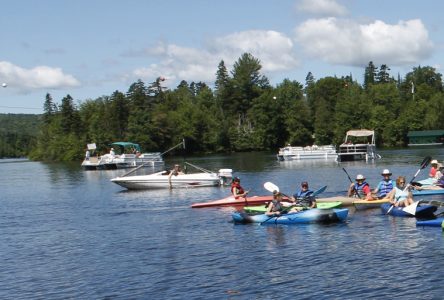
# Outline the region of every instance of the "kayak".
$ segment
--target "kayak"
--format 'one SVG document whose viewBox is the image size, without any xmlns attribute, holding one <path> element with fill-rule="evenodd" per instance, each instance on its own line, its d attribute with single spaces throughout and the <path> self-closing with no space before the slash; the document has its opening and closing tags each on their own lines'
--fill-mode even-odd
<svg viewBox="0 0 444 300">
<path fill-rule="evenodd" d="M 325 203 L 336 202 L 338 201 L 342 203 L 342 206 L 352 206 L 354 201 L 357 200 L 357 199 L 353 197 L 339 196 L 335 196 L 333 197 L 321 198 L 317 198 L 316 200 L 317 204 L 321 203 Z"/>
<path fill-rule="evenodd" d="M 433 216 L 433 214 L 437 209 L 437 207 L 432 205 L 423 205 L 419 206 L 419 204 L 416 208 L 415 216 L 409 213 L 404 211 L 404 207 L 394 207 L 390 210 L 389 215 L 395 216 L 406 217 L 428 217 Z M 383 213 L 383 214 L 387 214 L 387 212 L 390 208 L 392 205 L 389 203 L 385 203 L 381 205 L 381 209 Z"/>
<path fill-rule="evenodd" d="M 444 217 L 439 217 L 441 218 L 438 218 L 430 220 L 417 221 L 416 224 L 416 226 L 425 226 L 438 227 L 442 227 L 444 222 Z"/>
<path fill-rule="evenodd" d="M 414 182 L 420 184 L 422 186 L 434 185 L 437 180 L 433 178 L 429 178 L 421 180 Z"/>
<path fill-rule="evenodd" d="M 342 222 L 346 220 L 348 213 L 348 209 L 327 209 L 329 210 L 317 209 L 316 208 L 297 212 L 285 214 L 277 217 L 270 217 L 265 214 L 251 215 L 244 212 L 236 212 L 232 213 L 232 217 L 234 222 L 243 223 L 250 223 L 273 224 L 292 224 L 315 223 L 327 223 Z"/>
<path fill-rule="evenodd" d="M 233 196 L 231 196 L 218 200 L 211 201 L 207 202 L 195 203 L 190 206 L 193 208 L 217 207 L 230 206 L 238 206 L 236 207 L 245 206 L 252 206 L 257 205 L 264 204 L 273 200 L 273 195 L 267 196 L 255 196 L 235 199 Z M 283 197 L 283 200 L 288 200 L 288 197 Z"/>
<path fill-rule="evenodd" d="M 412 190 L 412 195 L 415 196 L 435 195 L 437 195 L 444 194 L 444 188 L 440 188 L 442 189 L 432 189 L 416 190 Z"/>
<path fill-rule="evenodd" d="M 381 204 L 390 202 L 389 201 L 389 199 L 383 198 L 385 199 L 371 200 L 355 200 L 353 203 L 353 204 L 357 210 L 361 210 L 373 208 L 380 208 Z"/>
<path fill-rule="evenodd" d="M 334 202 L 317 203 L 317 208 L 320 209 L 330 209 L 340 207 L 342 204 L 342 202 L 338 201 Z M 258 212 L 262 213 L 266 212 L 267 208 L 265 205 L 262 205 L 258 206 L 248 206 L 244 207 L 244 210 L 247 212 L 252 212 L 250 213 Z M 282 206 L 287 207 L 289 207 L 285 204 Z M 302 210 L 303 206 L 299 206 Z M 298 206 L 293 206 L 293 207 L 297 207 Z"/>
</svg>

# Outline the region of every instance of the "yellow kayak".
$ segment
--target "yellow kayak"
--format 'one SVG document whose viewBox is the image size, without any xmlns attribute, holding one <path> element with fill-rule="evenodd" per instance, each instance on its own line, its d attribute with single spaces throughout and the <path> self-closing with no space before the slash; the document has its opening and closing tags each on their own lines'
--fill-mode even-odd
<svg viewBox="0 0 444 300">
<path fill-rule="evenodd" d="M 372 208 L 380 208 L 381 205 L 389 202 L 389 199 L 385 198 L 381 199 L 375 200 L 357 200 L 353 201 L 353 204 L 357 210 L 362 210 Z"/>
</svg>

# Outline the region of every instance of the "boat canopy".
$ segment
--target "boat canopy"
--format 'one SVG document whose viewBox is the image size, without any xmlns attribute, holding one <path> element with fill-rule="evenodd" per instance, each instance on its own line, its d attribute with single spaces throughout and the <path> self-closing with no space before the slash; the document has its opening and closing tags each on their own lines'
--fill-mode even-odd
<svg viewBox="0 0 444 300">
<path fill-rule="evenodd" d="M 110 146 L 116 146 L 120 147 L 124 149 L 131 148 L 135 148 L 137 152 L 138 151 L 141 152 L 141 150 L 140 145 L 135 143 L 129 142 L 113 142 L 115 143 L 111 143 Z"/>
<path fill-rule="evenodd" d="M 372 130 L 362 129 L 360 130 L 350 130 L 345 133 L 349 136 L 361 137 L 370 136 L 374 135 L 374 131 Z"/>
</svg>

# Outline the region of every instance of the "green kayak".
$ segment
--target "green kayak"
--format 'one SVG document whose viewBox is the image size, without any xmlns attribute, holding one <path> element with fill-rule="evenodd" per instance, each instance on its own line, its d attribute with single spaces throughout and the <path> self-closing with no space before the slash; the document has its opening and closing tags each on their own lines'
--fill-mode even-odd
<svg viewBox="0 0 444 300">
<path fill-rule="evenodd" d="M 343 204 L 342 203 L 341 201 L 336 201 L 334 202 L 329 202 L 321 203 L 317 203 L 317 208 L 320 209 L 330 209 L 339 207 Z M 258 206 L 248 206 L 244 207 L 244 209 L 246 212 L 255 213 L 261 213 L 266 212 L 267 208 L 267 206 L 265 205 L 260 205 Z"/>
</svg>

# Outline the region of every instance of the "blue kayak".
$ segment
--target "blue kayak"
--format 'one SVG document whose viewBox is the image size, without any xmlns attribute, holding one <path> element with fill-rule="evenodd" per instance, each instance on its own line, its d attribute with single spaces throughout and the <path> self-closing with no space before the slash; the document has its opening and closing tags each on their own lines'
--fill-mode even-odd
<svg viewBox="0 0 444 300">
<path fill-rule="evenodd" d="M 315 209 L 317 208 L 297 212 L 289 213 L 279 216 L 275 217 L 271 217 L 265 214 L 250 215 L 244 212 L 234 212 L 232 215 L 233 221 L 241 223 L 252 223 L 275 224 L 290 224 L 313 223 L 328 223 L 341 222 L 346 220 L 348 213 L 348 209 Z"/>
<path fill-rule="evenodd" d="M 412 195 L 415 196 L 420 196 L 433 195 L 437 195 L 444 194 L 444 189 L 439 189 L 435 190 L 431 189 L 427 189 L 423 190 L 412 190 Z"/>
<path fill-rule="evenodd" d="M 415 216 L 409 213 L 404 211 L 404 207 L 394 207 L 390 210 L 389 215 L 395 216 L 406 217 L 420 217 L 418 218 L 434 216 L 433 213 L 437 210 L 437 206 L 429 205 L 418 205 L 416 208 Z M 390 208 L 392 205 L 389 203 L 385 203 L 381 205 L 381 209 L 383 213 L 383 214 L 387 214 L 387 212 Z"/>
<path fill-rule="evenodd" d="M 439 217 L 441 218 L 438 218 L 430 220 L 417 221 L 416 224 L 418 226 L 425 226 L 438 227 L 442 227 L 442 225 L 444 221 L 444 217 Z"/>
</svg>

